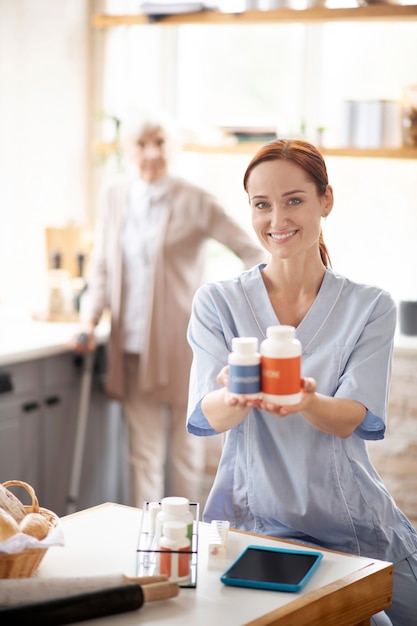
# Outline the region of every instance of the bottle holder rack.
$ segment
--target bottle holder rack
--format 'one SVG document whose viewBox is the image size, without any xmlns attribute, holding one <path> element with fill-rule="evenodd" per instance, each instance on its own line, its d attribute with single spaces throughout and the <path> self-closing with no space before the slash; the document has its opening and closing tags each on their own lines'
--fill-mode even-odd
<svg viewBox="0 0 417 626">
<path fill-rule="evenodd" d="M 137 576 L 151 576 L 159 574 L 159 557 L 161 550 L 155 545 L 156 539 L 155 534 L 152 532 L 149 508 L 150 502 L 144 502 L 142 511 L 138 543 L 136 551 L 136 568 Z M 190 575 L 188 581 L 178 581 L 179 587 L 190 588 L 195 588 L 197 584 L 198 541 L 199 509 L 199 503 L 190 502 L 189 509 L 193 517 L 193 528 L 190 551 L 182 551 L 182 554 L 188 553 L 190 557 Z"/>
</svg>

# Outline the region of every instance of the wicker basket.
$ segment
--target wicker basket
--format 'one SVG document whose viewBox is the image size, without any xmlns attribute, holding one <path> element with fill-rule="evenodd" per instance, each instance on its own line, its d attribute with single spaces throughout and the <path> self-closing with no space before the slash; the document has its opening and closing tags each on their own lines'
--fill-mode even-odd
<svg viewBox="0 0 417 626">
<path fill-rule="evenodd" d="M 20 552 L 9 554 L 0 554 L 0 579 L 9 578 L 20 578 L 33 576 L 40 564 L 48 548 L 31 548 Z M 50 524 L 51 529 L 57 526 L 59 519 L 55 513 L 47 509 L 40 507 L 34 489 L 28 484 L 19 480 L 11 480 L 2 484 L 6 488 L 15 485 L 25 488 L 31 497 L 32 503 L 24 506 L 26 513 L 39 513 L 45 517 Z"/>
</svg>

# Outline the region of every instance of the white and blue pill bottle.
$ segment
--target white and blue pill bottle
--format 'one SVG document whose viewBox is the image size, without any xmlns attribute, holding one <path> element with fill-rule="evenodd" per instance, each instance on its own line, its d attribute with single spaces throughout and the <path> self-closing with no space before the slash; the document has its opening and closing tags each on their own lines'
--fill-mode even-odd
<svg viewBox="0 0 417 626">
<path fill-rule="evenodd" d="M 229 391 L 232 396 L 237 396 L 244 395 L 250 398 L 261 398 L 261 356 L 258 350 L 258 339 L 255 337 L 236 337 L 232 339 L 232 351 L 229 355 L 228 359 L 229 369 Z"/>
</svg>

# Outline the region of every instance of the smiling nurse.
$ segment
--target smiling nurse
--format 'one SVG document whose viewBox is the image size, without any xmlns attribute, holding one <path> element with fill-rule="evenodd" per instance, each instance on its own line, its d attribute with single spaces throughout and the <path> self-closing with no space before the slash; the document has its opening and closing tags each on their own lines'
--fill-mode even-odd
<svg viewBox="0 0 417 626">
<path fill-rule="evenodd" d="M 369 458 L 365 441 L 384 437 L 396 315 L 395 303 L 387 292 L 377 287 L 355 283 L 331 269 L 328 252 L 322 237 L 321 222 L 332 211 L 334 199 L 323 158 L 314 146 L 301 140 L 277 140 L 263 146 L 250 162 L 243 179 L 251 207 L 253 227 L 261 244 L 271 256 L 267 264 L 246 271 L 233 279 L 201 286 L 194 299 L 187 337 L 193 350 L 187 425 L 189 432 L 202 437 L 228 432 L 217 474 L 204 511 L 204 520 L 227 519 L 238 529 L 295 540 L 340 551 L 391 561 L 395 564 L 393 604 L 386 612 L 394 626 L 416 626 L 417 609 L 417 534 L 386 489 Z M 253 336 L 263 341 L 268 326 L 279 324 L 293 325 L 303 348 L 302 363 L 303 391 L 300 403 L 283 407 L 264 401 L 256 403 L 253 399 L 229 395 L 227 359 L 234 336 Z M 373 617 L 373 623 L 388 623 L 386 615 Z"/>
</svg>

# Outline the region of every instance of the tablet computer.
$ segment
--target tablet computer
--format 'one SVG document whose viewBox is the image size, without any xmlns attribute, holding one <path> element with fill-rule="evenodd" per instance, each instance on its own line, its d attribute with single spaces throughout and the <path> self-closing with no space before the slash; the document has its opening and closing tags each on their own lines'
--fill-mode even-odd
<svg viewBox="0 0 417 626">
<path fill-rule="evenodd" d="M 287 549 L 252 545 L 248 545 L 243 552 L 225 572 L 221 577 L 221 581 L 227 585 L 293 592 L 297 592 L 304 586 L 314 573 L 323 557 L 322 553 L 315 551 L 299 549 Z"/>
</svg>

